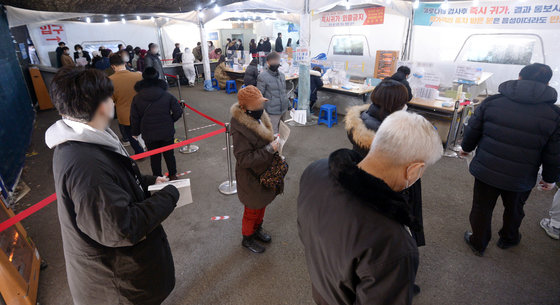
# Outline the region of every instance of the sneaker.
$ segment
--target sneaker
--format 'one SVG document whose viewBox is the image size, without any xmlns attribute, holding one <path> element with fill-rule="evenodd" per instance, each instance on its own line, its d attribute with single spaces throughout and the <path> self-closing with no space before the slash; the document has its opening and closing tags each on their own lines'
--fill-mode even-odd
<svg viewBox="0 0 560 305">
<path fill-rule="evenodd" d="M 551 226 L 549 218 L 544 218 L 540 221 L 540 225 L 544 230 L 548 236 L 552 238 L 557 240 L 560 239 L 560 228 L 556 228 Z"/>
</svg>

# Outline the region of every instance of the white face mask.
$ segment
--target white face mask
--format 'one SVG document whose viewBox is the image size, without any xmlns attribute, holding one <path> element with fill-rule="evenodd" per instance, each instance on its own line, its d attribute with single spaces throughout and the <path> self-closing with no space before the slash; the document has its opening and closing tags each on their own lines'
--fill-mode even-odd
<svg viewBox="0 0 560 305">
<path fill-rule="evenodd" d="M 122 58 L 125 63 L 126 63 L 130 60 L 128 56 L 126 56 Z"/>
<path fill-rule="evenodd" d="M 154 54 L 158 54 L 159 50 L 160 49 L 156 48 L 154 49 L 153 49 L 152 53 Z"/>
<path fill-rule="evenodd" d="M 80 48 L 78 51 L 79 54 L 82 54 L 83 52 Z"/>
</svg>

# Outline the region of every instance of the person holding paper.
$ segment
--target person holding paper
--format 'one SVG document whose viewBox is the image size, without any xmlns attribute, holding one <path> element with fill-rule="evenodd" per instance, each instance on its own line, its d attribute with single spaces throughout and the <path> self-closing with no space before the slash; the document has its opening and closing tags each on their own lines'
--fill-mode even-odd
<svg viewBox="0 0 560 305">
<path fill-rule="evenodd" d="M 268 189 L 260 184 L 259 176 L 272 166 L 274 156 L 278 149 L 278 143 L 275 139 L 270 118 L 264 110 L 264 104 L 267 100 L 256 87 L 250 85 L 240 90 L 238 94 L 238 102 L 231 107 L 231 132 L 233 140 L 234 154 L 237 161 L 235 170 L 236 174 L 238 197 L 245 207 L 242 222 L 242 245 L 255 253 L 262 253 L 266 249 L 256 241 L 271 243 L 271 237 L 263 229 L 262 225 L 266 206 L 271 203 L 278 194 L 274 190 Z"/>
<path fill-rule="evenodd" d="M 73 303 L 77 305 L 121 304 L 131 305 L 136 304 L 152 305 L 161 304 L 174 288 L 175 280 L 173 259 L 166 234 L 161 224 L 173 211 L 179 198 L 177 187 L 170 185 L 151 195 L 147 191 L 149 185 L 165 182 L 167 178 L 142 175 L 135 161 L 131 159 L 115 134 L 109 127 L 114 115 L 113 84 L 100 70 L 66 67 L 58 71 L 52 82 L 51 93 L 53 103 L 62 117 L 46 131 L 45 140 L 48 147 L 54 149 L 53 160 L 53 171 L 67 276 Z"/>
</svg>

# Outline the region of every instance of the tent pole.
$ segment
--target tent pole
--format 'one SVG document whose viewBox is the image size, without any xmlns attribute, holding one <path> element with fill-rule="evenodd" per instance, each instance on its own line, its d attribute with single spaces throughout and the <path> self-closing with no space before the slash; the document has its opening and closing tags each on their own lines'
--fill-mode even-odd
<svg viewBox="0 0 560 305">
<path fill-rule="evenodd" d="M 307 110 L 307 114 L 309 118 L 310 111 L 309 107 L 310 101 L 309 102 L 310 94 L 310 62 L 309 53 L 303 60 L 299 61 L 299 69 L 298 92 L 298 109 L 303 110 Z M 309 50 L 310 42 L 310 26 L 311 18 L 309 6 L 309 0 L 304 0 L 304 10 L 300 17 L 300 47 Z"/>
<path fill-rule="evenodd" d="M 198 21 L 202 51 L 203 60 L 204 82 L 204 90 L 209 91 L 213 91 L 212 83 L 211 78 L 211 71 L 208 50 L 208 46 L 204 24 L 199 15 L 198 17 Z"/>
<path fill-rule="evenodd" d="M 166 59 L 166 57 L 163 43 L 162 30 L 161 26 L 158 23 L 157 28 L 157 30 L 159 45 L 162 58 L 162 59 Z"/>
<path fill-rule="evenodd" d="M 414 8 L 412 8 L 411 16 L 409 20 L 407 30 L 405 43 L 404 48 L 404 50 L 401 57 L 402 60 L 409 61 L 410 59 L 412 43 L 413 26 L 414 20 Z"/>
</svg>

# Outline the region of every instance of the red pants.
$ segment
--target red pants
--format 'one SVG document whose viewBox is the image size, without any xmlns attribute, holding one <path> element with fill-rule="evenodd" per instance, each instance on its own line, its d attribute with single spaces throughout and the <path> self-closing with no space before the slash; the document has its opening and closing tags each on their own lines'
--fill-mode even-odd
<svg viewBox="0 0 560 305">
<path fill-rule="evenodd" d="M 265 212 L 265 208 L 259 209 L 250 209 L 245 207 L 243 216 L 242 225 L 242 236 L 250 236 L 254 234 L 256 230 L 263 222 Z"/>
</svg>

